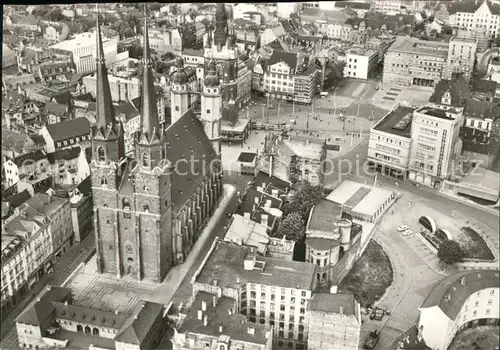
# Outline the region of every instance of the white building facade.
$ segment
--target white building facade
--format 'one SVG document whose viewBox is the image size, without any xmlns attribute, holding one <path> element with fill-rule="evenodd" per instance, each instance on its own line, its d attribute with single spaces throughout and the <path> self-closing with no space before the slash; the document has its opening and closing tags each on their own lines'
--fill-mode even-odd
<svg viewBox="0 0 500 350">
<path fill-rule="evenodd" d="M 372 73 L 375 69 L 378 63 L 378 52 L 374 50 L 349 49 L 346 53 L 346 65 L 344 68 L 344 76 L 353 78 L 362 79 L 369 79 Z"/>
<path fill-rule="evenodd" d="M 479 7 L 463 6 L 459 6 L 456 12 L 449 15 L 449 25 L 464 29 L 471 31 L 474 29 L 485 29 L 488 33 L 490 37 L 494 37 L 500 34 L 500 11 L 497 6 L 490 6 L 487 1 L 483 1 Z M 479 5 L 479 2 L 475 3 Z"/>
</svg>

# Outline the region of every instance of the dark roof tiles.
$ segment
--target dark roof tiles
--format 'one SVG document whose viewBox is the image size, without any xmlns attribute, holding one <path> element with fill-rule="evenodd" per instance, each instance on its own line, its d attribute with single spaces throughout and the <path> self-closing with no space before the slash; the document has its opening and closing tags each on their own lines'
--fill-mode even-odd
<svg viewBox="0 0 500 350">
<path fill-rule="evenodd" d="M 54 124 L 50 124 L 46 126 L 48 132 L 54 141 L 56 142 L 87 135 L 90 133 L 90 122 L 85 118 L 76 118 L 73 119 Z"/>
</svg>

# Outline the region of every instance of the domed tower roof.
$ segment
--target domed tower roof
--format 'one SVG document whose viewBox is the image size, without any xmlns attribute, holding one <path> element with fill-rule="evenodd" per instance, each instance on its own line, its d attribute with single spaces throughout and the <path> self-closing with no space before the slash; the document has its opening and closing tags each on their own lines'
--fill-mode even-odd
<svg viewBox="0 0 500 350">
<path fill-rule="evenodd" d="M 188 78 L 187 74 L 184 69 L 184 66 L 182 58 L 178 58 L 180 59 L 176 62 L 176 66 L 177 70 L 173 73 L 172 78 L 172 82 L 175 84 L 187 84 L 188 80 Z"/>
<path fill-rule="evenodd" d="M 204 85 L 208 87 L 212 87 L 219 86 L 220 84 L 220 80 L 217 74 L 216 70 L 215 63 L 211 62 L 208 69 L 208 73 L 204 81 Z"/>
</svg>

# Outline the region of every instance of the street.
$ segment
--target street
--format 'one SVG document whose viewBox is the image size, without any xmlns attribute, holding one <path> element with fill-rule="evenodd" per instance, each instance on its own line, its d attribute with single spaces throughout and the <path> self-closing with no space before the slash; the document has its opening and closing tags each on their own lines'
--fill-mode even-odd
<svg viewBox="0 0 500 350">
<path fill-rule="evenodd" d="M 61 286 L 66 280 L 77 268 L 80 264 L 88 259 L 95 251 L 95 240 L 93 231 L 80 243 L 74 244 L 53 266 L 53 273 L 44 276 L 35 284 L 33 289 L 26 296 L 24 300 L 14 308 L 11 312 L 1 323 L 1 338 L 0 349 L 18 349 L 17 336 L 14 320 L 33 299 L 37 295 L 48 285 Z"/>
</svg>

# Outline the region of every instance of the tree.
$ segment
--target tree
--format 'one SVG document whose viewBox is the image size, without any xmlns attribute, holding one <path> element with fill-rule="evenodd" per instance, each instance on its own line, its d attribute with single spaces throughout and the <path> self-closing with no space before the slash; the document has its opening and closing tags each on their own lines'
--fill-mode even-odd
<svg viewBox="0 0 500 350">
<path fill-rule="evenodd" d="M 58 7 L 54 7 L 46 16 L 47 19 L 51 21 L 57 22 L 61 21 L 65 19 L 65 17 L 62 12 L 62 9 Z"/>
<path fill-rule="evenodd" d="M 281 237 L 285 236 L 287 240 L 300 241 L 304 239 L 305 233 L 305 222 L 302 218 L 300 213 L 296 212 L 293 212 L 286 217 L 282 223 L 279 232 L 279 236 Z"/>
<path fill-rule="evenodd" d="M 442 241 L 439 246 L 438 253 L 438 257 L 440 261 L 448 265 L 452 265 L 463 260 L 464 253 L 458 242 L 451 240 L 445 239 L 447 240 Z"/>
<path fill-rule="evenodd" d="M 294 197 L 290 203 L 285 205 L 283 209 L 284 215 L 286 216 L 290 215 L 295 212 L 299 213 L 304 221 L 307 221 L 309 216 L 310 211 L 314 205 L 318 203 L 323 196 L 323 192 L 321 187 L 317 186 L 312 186 L 308 184 L 302 187 Z"/>
<path fill-rule="evenodd" d="M 197 45 L 196 44 L 196 32 L 194 24 L 186 24 L 182 33 L 182 48 L 195 49 Z"/>
<path fill-rule="evenodd" d="M 325 78 L 325 89 L 328 89 L 330 87 L 337 87 L 343 79 L 344 77 L 344 68 L 346 64 L 344 61 L 340 61 L 332 64 L 328 67 L 329 71 Z"/>
<path fill-rule="evenodd" d="M 452 35 L 453 33 L 453 29 L 449 26 L 443 26 L 442 29 L 442 33 L 448 35 Z"/>
<path fill-rule="evenodd" d="M 177 16 L 179 14 L 179 10 L 177 5 L 175 4 L 171 4 L 170 7 L 170 11 L 172 15 Z"/>
<path fill-rule="evenodd" d="M 35 16 L 40 17 L 44 17 L 51 11 L 53 7 L 52 6 L 44 5 L 40 5 L 35 8 L 32 13 Z"/>
</svg>

